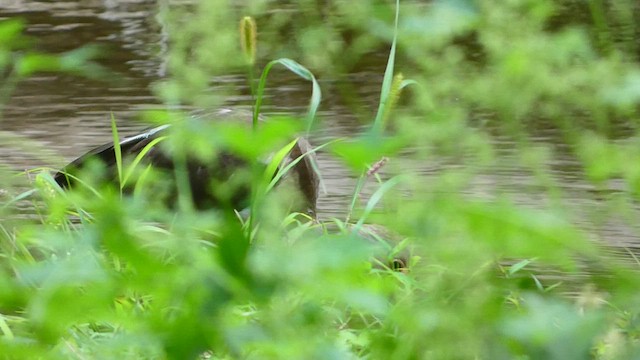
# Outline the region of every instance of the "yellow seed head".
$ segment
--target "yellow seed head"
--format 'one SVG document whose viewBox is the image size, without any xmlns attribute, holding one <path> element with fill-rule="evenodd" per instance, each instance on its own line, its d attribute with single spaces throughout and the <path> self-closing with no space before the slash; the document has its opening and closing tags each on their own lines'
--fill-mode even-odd
<svg viewBox="0 0 640 360">
<path fill-rule="evenodd" d="M 246 59 L 249 64 L 254 65 L 256 57 L 257 37 L 257 26 L 255 20 L 249 16 L 245 16 L 240 22 L 240 27 L 241 47 Z"/>
<path fill-rule="evenodd" d="M 382 123 L 384 128 L 388 119 L 389 115 L 396 105 L 400 97 L 402 90 L 402 84 L 404 80 L 402 73 L 399 73 L 394 76 L 389 93 L 386 106 L 384 111 Z"/>
</svg>

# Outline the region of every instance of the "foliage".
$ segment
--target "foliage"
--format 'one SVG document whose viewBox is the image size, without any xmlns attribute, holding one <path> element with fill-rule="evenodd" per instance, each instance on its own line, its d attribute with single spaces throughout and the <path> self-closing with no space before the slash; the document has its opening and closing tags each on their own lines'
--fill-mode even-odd
<svg viewBox="0 0 640 360">
<path fill-rule="evenodd" d="M 593 218 L 636 229 L 640 174 L 637 126 L 640 92 L 637 36 L 614 36 L 635 27 L 638 5 L 631 1 L 516 0 L 512 1 L 464 0 L 402 3 L 396 29 L 394 3 L 359 0 L 282 4 L 288 12 L 267 12 L 274 2 L 256 1 L 244 8 L 219 0 L 182 7 L 161 2 L 159 21 L 170 37 L 171 50 L 167 55 L 170 78 L 155 85 L 157 96 L 170 106 L 185 104 L 207 107 L 221 103 L 224 94 L 207 92 L 212 74 L 247 72 L 257 105 L 270 99 L 263 91 L 269 69 L 277 62 L 314 85 L 307 122 L 287 118 L 255 124 L 253 129 L 183 120 L 184 114 L 172 111 L 145 114 L 173 124 L 170 135 L 156 144 L 171 150 L 180 165 L 189 154 L 207 160 L 223 149 L 231 149 L 254 164 L 274 154 L 276 163 L 291 146 L 294 134 L 311 128 L 321 91 L 336 93 L 368 122 L 362 135 L 321 145 L 360 175 L 347 219 L 322 219 L 320 224 L 289 214 L 273 180 L 274 162 L 247 175 L 254 194 L 249 223 L 227 208 L 198 212 L 189 204 L 188 183 L 178 181 L 180 206 L 171 208 L 157 199 L 163 184 L 141 158 L 118 160 L 118 185 L 100 183 L 101 167 L 96 163 L 79 176 L 83 184 L 68 192 L 59 188 L 47 170 L 1 176 L 0 231 L 0 353 L 2 358 L 202 358 L 539 359 L 624 359 L 638 357 L 640 302 L 637 262 L 630 265 L 610 256 L 594 230 L 580 226 L 580 204 L 572 204 L 559 174 L 563 157 L 579 159 L 584 176 L 581 180 L 601 204 Z M 0 22 L 0 64 L 5 102 L 15 81 L 39 71 L 69 71 L 92 74 L 92 50 L 82 49 L 59 55 L 31 53 L 19 21 Z M 382 52 L 388 57 L 379 106 L 364 106 L 343 76 Z M 505 160 L 531 178 L 544 199 L 538 207 L 519 205 L 519 193 L 492 188 L 477 192 L 477 182 L 502 169 Z M 237 23 L 248 14 L 255 16 L 259 35 L 249 61 L 243 61 Z M 415 163 L 450 163 L 429 176 L 412 170 Z M 561 147 L 536 140 L 548 128 L 559 130 Z M 361 188 L 375 177 L 377 189 L 364 205 L 359 199 Z M 27 201 L 35 208 L 36 218 L 20 219 L 19 206 Z M 409 257 L 409 270 L 395 271 L 387 266 L 401 256 Z M 558 22 L 565 11 L 587 13 L 586 20 Z M 256 85 L 254 67 L 266 63 L 266 69 Z M 515 149 L 502 149 L 496 139 L 509 138 Z M 16 178 L 31 180 L 27 188 L 12 185 Z M 132 195 L 123 194 L 124 185 L 138 183 Z M 234 184 L 217 184 L 224 195 Z M 386 226 L 386 231 L 366 225 L 371 222 Z M 613 191 L 611 182 L 625 184 Z M 409 84 L 395 69 L 414 81 Z M 286 75 L 274 71 L 270 78 Z"/>
</svg>

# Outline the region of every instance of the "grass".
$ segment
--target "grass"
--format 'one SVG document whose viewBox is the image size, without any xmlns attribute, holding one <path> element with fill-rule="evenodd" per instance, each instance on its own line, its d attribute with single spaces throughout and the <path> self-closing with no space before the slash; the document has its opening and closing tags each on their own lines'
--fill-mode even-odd
<svg viewBox="0 0 640 360">
<path fill-rule="evenodd" d="M 417 3 L 331 2 L 322 12 L 304 6 L 289 20 L 269 15 L 257 16 L 258 31 L 263 27 L 274 30 L 243 38 L 261 40 L 251 64 L 260 64 L 266 53 L 280 60 L 268 61 L 255 87 L 252 130 L 178 121 L 182 116 L 174 111 L 161 114 L 175 126 L 132 160 L 122 156 L 121 139 L 112 118 L 118 186 L 105 186 L 99 180 L 100 166 L 91 167 L 74 178 L 81 186 L 66 192 L 59 188 L 49 173 L 37 170 L 21 175 L 0 173 L 0 184 L 8 190 L 0 206 L 0 353 L 4 358 L 634 359 L 639 352 L 637 254 L 626 248 L 634 261 L 627 264 L 603 254 L 604 245 L 594 241 L 594 233 L 580 227 L 577 212 L 563 195 L 562 179 L 554 178 L 554 161 L 571 155 L 593 189 L 608 189 L 608 181 L 626 183 L 594 210 L 602 221 L 614 220 L 636 225 L 638 155 L 632 146 L 637 135 L 632 125 L 624 136 L 607 132 L 618 122 L 629 124 L 638 116 L 634 86 L 627 86 L 639 68 L 631 54 L 619 53 L 634 48 L 586 31 L 613 25 L 606 3 L 596 2 L 587 8 L 596 24 L 548 26 L 562 9 L 563 1 L 518 2 L 434 2 L 427 10 Z M 165 101 L 204 102 L 202 74 L 246 71 L 241 52 L 228 44 L 238 36 L 236 19 L 246 18 L 224 3 L 204 2 L 162 21 L 190 18 L 177 27 L 168 26 L 173 48 L 168 65 L 175 76 L 158 86 L 160 98 L 167 89 L 175 89 Z M 321 82 L 292 58 L 310 60 L 319 79 L 339 78 L 343 54 L 369 55 L 391 45 L 376 114 L 362 135 L 325 142 L 284 166 L 279 165 L 294 145 L 297 132 L 313 134 L 321 98 L 320 86 L 327 93 L 331 81 Z M 343 162 L 358 177 L 346 218 L 315 221 L 288 212 L 281 194 L 271 190 L 305 156 L 330 149 L 327 155 Z M 186 154 L 209 159 L 225 146 L 256 163 L 274 153 L 267 164 L 245 178 L 254 187 L 249 221 L 228 210 L 194 211 L 186 176 Z M 266 80 L 275 65 L 281 65 L 312 84 L 309 109 L 302 120 L 256 123 L 265 97 Z M 474 181 L 505 168 L 495 139 L 512 138 L 517 168 L 531 172 L 545 204 L 532 209 L 507 190 L 483 198 L 469 196 Z M 150 189 L 160 177 L 144 158 L 153 146 L 162 146 L 176 153 L 179 207 L 167 208 Z M 405 160 L 422 163 L 444 159 L 458 166 L 449 166 L 428 177 L 412 172 Z M 539 121 L 558 130 L 565 142 L 560 150 L 537 141 Z M 0 43 L 1 60 L 30 50 L 10 45 L 11 40 Z M 272 41 L 272 38 L 293 28 L 305 41 Z M 14 25 L 0 26 L 0 40 L 22 36 Z M 30 202 L 36 211 L 34 218 L 19 219 L 20 205 Z M 361 204 L 361 191 L 369 178 L 376 178 L 372 194 Z M 394 271 L 394 258 L 408 261 L 409 270 Z M 231 60 L 209 56 L 211 48 L 228 53 Z M 469 46 L 480 52 L 482 61 L 469 61 Z M 81 69 L 92 57 L 79 56 L 77 65 Z M 24 187 L 4 186 L 22 178 Z M 256 15 L 270 14 L 257 3 Z M 134 186 L 133 196 L 123 194 L 126 187 Z M 5 74 L 14 63 L 0 63 Z M 396 66 L 413 80 L 396 75 Z M 491 114 L 479 122 L 478 114 Z"/>
</svg>

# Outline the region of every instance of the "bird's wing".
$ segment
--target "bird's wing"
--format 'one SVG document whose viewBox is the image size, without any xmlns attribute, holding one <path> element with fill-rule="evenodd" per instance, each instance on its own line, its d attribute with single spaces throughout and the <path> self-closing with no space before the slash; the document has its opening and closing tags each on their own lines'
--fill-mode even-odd
<svg viewBox="0 0 640 360">
<path fill-rule="evenodd" d="M 96 159 L 101 161 L 107 168 L 113 168 L 116 164 L 115 148 L 112 141 L 89 151 L 76 159 L 67 165 L 60 171 L 54 175 L 54 179 L 60 186 L 65 187 L 69 186 L 69 181 L 67 174 L 83 167 L 89 159 Z M 168 125 L 163 125 L 147 131 L 141 134 L 122 139 L 119 144 L 122 156 L 133 155 L 139 152 L 152 141 L 156 138 L 170 126 Z"/>
</svg>

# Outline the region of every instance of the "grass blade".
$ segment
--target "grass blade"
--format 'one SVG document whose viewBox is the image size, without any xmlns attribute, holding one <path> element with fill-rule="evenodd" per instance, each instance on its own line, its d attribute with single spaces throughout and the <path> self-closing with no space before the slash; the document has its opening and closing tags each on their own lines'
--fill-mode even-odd
<svg viewBox="0 0 640 360">
<path fill-rule="evenodd" d="M 359 230 L 368 216 L 373 210 L 377 203 L 381 200 L 385 193 L 389 191 L 403 180 L 404 176 L 400 175 L 390 179 L 386 182 L 372 195 L 367 204 L 362 215 L 358 221 L 355 226 L 357 230 Z"/>
<path fill-rule="evenodd" d="M 274 65 L 279 64 L 285 67 L 295 74 L 304 79 L 312 82 L 312 93 L 307 116 L 306 132 L 309 133 L 318 108 L 321 101 L 321 89 L 313 73 L 292 59 L 282 58 L 270 62 L 266 65 L 261 75 L 256 97 L 256 102 L 254 107 L 253 122 L 254 129 L 256 128 L 264 93 L 264 89 L 266 85 L 266 78 Z"/>
<path fill-rule="evenodd" d="M 385 72 L 381 89 L 379 106 L 373 126 L 374 131 L 382 131 L 383 116 L 389 95 L 393 79 L 394 68 L 398 28 L 399 10 L 399 0 L 396 0 L 396 6 L 394 30 L 394 34 Z"/>
<path fill-rule="evenodd" d="M 132 163 L 128 166 L 126 171 L 122 180 L 122 187 L 124 187 L 135 169 L 142 160 L 147 153 L 157 144 L 168 137 L 164 136 L 155 139 L 145 146 L 136 157 Z"/>
<path fill-rule="evenodd" d="M 325 147 L 336 142 L 344 139 L 335 139 L 306 152 L 295 159 L 285 167 L 280 169 L 277 174 L 273 178 L 267 187 L 267 191 L 273 188 L 286 173 L 303 159 L 304 157 L 316 152 Z"/>
<path fill-rule="evenodd" d="M 284 159 L 291 151 L 296 144 L 298 140 L 297 138 L 292 141 L 276 152 L 272 159 L 268 165 L 264 173 L 264 177 L 267 182 L 274 177 L 278 168 Z"/>
<path fill-rule="evenodd" d="M 113 113 L 111 113 L 111 125 L 113 138 L 114 150 L 116 161 L 116 163 L 121 195 L 124 184 L 123 183 L 122 158 L 120 143 L 117 127 Z"/>
<path fill-rule="evenodd" d="M 0 209 L 4 209 L 18 202 L 27 198 L 37 191 L 36 189 L 32 189 L 21 193 L 11 199 L 3 204 L 0 208 Z"/>
</svg>

